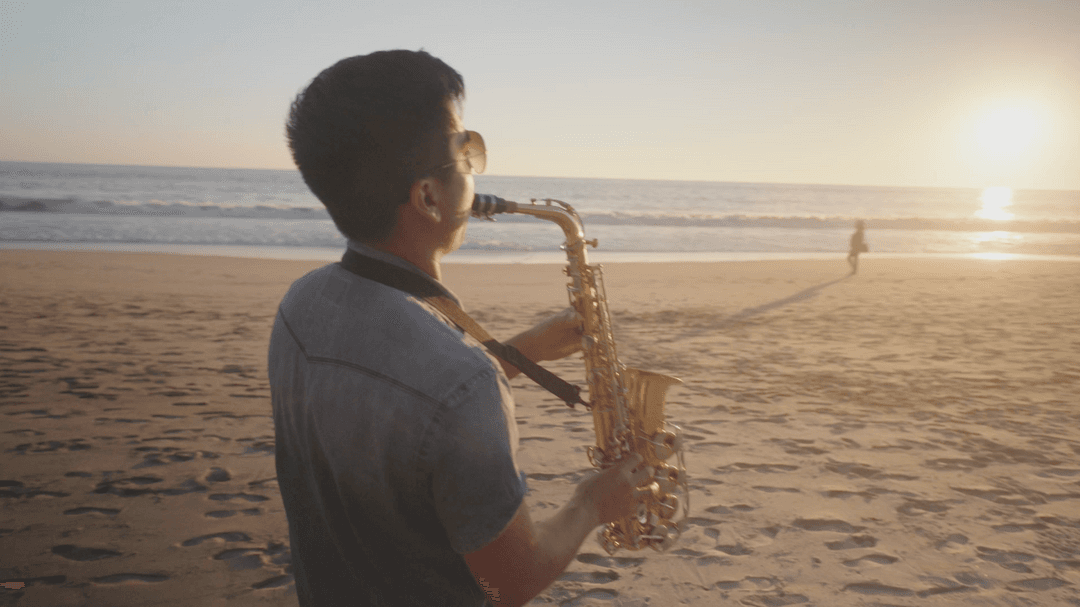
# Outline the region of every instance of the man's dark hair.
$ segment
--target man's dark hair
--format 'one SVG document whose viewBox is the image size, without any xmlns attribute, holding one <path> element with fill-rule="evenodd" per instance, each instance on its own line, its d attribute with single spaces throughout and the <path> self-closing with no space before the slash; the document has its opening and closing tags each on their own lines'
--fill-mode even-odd
<svg viewBox="0 0 1080 607">
<path fill-rule="evenodd" d="M 388 236 L 396 222 L 396 209 L 408 200 L 410 188 L 416 180 L 436 173 L 429 168 L 452 161 L 447 151 L 453 108 L 464 98 L 463 78 L 444 62 L 423 51 L 392 50 L 344 59 L 321 72 L 293 102 L 286 127 L 289 143 L 296 164 L 309 188 L 327 209 L 339 230 L 349 238 L 372 243 Z"/>
</svg>

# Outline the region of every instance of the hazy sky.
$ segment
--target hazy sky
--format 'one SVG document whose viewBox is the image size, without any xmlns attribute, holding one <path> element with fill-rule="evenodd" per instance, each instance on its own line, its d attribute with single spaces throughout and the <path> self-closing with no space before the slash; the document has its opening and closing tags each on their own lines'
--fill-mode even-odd
<svg viewBox="0 0 1080 607">
<path fill-rule="evenodd" d="M 341 58 L 389 48 L 426 49 L 464 75 L 467 93 L 465 124 L 486 136 L 490 174 L 803 183 L 1080 189 L 1080 1 L 973 1 L 777 2 L 701 0 L 494 2 L 347 1 L 301 2 L 211 0 L 50 2 L 0 0 L 0 160 L 223 167 L 292 168 L 282 128 L 290 101 L 318 72 Z"/>
</svg>

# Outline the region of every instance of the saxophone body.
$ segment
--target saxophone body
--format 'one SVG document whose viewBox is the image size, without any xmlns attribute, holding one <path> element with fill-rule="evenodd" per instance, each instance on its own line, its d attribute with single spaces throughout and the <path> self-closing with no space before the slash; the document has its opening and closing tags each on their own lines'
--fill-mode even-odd
<svg viewBox="0 0 1080 607">
<path fill-rule="evenodd" d="M 561 227 L 566 237 L 563 247 L 569 261 L 565 271 L 569 279 L 567 286 L 570 303 L 583 320 L 583 351 L 590 408 L 594 423 L 596 443 L 587 450 L 590 464 L 604 469 L 633 453 L 642 454 L 645 465 L 654 468 L 653 480 L 638 505 L 636 515 L 609 523 L 600 530 L 598 539 L 608 553 L 613 554 L 621 548 L 639 550 L 647 546 L 662 552 L 674 545 L 681 533 L 680 523 L 689 512 L 687 477 L 679 427 L 665 422 L 665 397 L 667 388 L 682 381 L 667 375 L 626 367 L 618 359 L 600 266 L 588 264 L 586 245 L 596 246 L 596 240 L 586 241 L 579 216 L 569 204 L 551 199 L 522 204 L 487 195 L 476 195 L 473 206 L 473 216 L 490 219 L 496 213 L 521 213 L 552 221 Z"/>
</svg>

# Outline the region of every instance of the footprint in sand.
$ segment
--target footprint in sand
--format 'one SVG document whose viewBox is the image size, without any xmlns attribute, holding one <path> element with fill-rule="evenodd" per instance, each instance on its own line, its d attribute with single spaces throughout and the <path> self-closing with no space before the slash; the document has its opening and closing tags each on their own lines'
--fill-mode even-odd
<svg viewBox="0 0 1080 607">
<path fill-rule="evenodd" d="M 886 585 L 874 582 L 860 582 L 846 585 L 842 590 L 854 592 L 861 594 L 876 595 L 886 595 L 900 597 L 909 596 L 913 596 L 917 593 L 910 589 Z"/>
<path fill-rule="evenodd" d="M 851 525 L 845 521 L 837 519 L 797 519 L 791 524 L 795 527 L 809 531 L 824 531 L 846 533 L 855 533 L 867 529 L 864 527 Z"/>
<path fill-rule="evenodd" d="M 968 458 L 939 458 L 935 459 L 927 460 L 922 463 L 922 466 L 936 470 L 947 471 L 964 471 L 981 468 L 985 468 L 989 463 L 988 461 Z"/>
<path fill-rule="evenodd" d="M 970 572 L 960 572 L 953 576 L 955 580 L 961 584 L 986 589 L 990 589 L 996 586 L 996 582 L 989 578 Z"/>
<path fill-rule="evenodd" d="M 764 486 L 752 486 L 753 489 L 769 493 L 776 493 L 780 492 L 785 493 L 801 493 L 801 489 L 796 488 L 778 487 Z"/>
<path fill-rule="evenodd" d="M 93 582 L 101 584 L 123 584 L 135 582 L 150 583 L 161 582 L 169 579 L 168 575 L 154 574 L 132 573 L 120 573 L 101 577 L 91 578 Z"/>
<path fill-rule="evenodd" d="M 605 556 L 593 553 L 581 553 L 575 558 L 580 562 L 587 564 L 610 568 L 622 568 L 638 566 L 645 562 L 646 558 L 624 557 L 613 557 Z"/>
<path fill-rule="evenodd" d="M 256 583 L 251 586 L 254 589 L 258 590 L 283 587 L 287 586 L 293 583 L 293 574 L 281 574 Z"/>
<path fill-rule="evenodd" d="M 854 559 L 842 562 L 842 564 L 848 567 L 856 567 L 861 565 L 865 562 L 872 563 L 878 565 L 888 565 L 897 562 L 899 558 L 883 554 L 871 554 Z"/>
<path fill-rule="evenodd" d="M 219 539 L 225 542 L 247 542 L 251 541 L 251 537 L 246 533 L 238 531 L 230 531 L 204 535 L 184 540 L 181 545 L 187 547 L 198 545 L 208 540 Z"/>
<path fill-rule="evenodd" d="M 790 439 L 772 438 L 770 441 L 780 446 L 788 455 L 820 455 L 828 452 L 828 450 L 812 446 L 816 441 L 809 439 Z"/>
<path fill-rule="evenodd" d="M 103 481 L 94 489 L 92 493 L 117 495 L 121 497 L 132 497 L 150 494 L 157 495 L 180 495 L 195 492 L 204 492 L 208 489 L 193 479 L 184 480 L 178 487 L 160 489 L 152 488 L 135 488 L 127 485 L 144 485 L 162 482 L 162 478 L 154 476 L 138 476 L 126 478 Z"/>
<path fill-rule="evenodd" d="M 201 455 L 206 458 L 205 452 L 182 451 L 175 447 L 160 448 L 151 446 L 143 446 L 135 449 L 135 451 L 144 452 L 149 452 L 144 455 L 144 461 L 131 467 L 137 469 L 166 465 L 172 463 L 191 461 L 195 459 Z M 214 459 L 218 456 L 213 453 L 209 459 Z"/>
<path fill-rule="evenodd" d="M 583 607 L 587 605 L 594 605 L 593 600 L 612 601 L 619 596 L 618 591 L 611 589 L 592 589 L 559 603 L 561 607 Z"/>
<path fill-rule="evenodd" d="M 958 547 L 968 544 L 969 539 L 967 536 L 960 534 L 951 534 L 943 540 L 936 543 L 934 547 L 939 550 L 943 550 L 947 552 L 958 552 L 962 549 Z"/>
<path fill-rule="evenodd" d="M 64 449 L 71 451 L 75 451 L 90 450 L 92 446 L 84 442 L 84 439 L 77 438 L 69 441 L 42 441 L 34 443 L 26 443 L 20 444 L 9 450 L 9 452 L 28 453 L 38 453 L 55 452 Z"/>
<path fill-rule="evenodd" d="M 56 585 L 65 583 L 67 579 L 65 575 L 54 575 L 52 576 L 42 576 L 31 578 L 23 578 L 18 580 L 17 583 L 23 584 L 23 587 L 34 586 L 39 584 L 48 585 Z M 4 596 L 2 593 L 0 596 Z M 15 597 L 17 600 L 18 596 Z"/>
<path fill-rule="evenodd" d="M 597 584 L 602 584 L 611 582 L 619 579 L 619 573 L 609 570 L 607 571 L 571 572 L 565 572 L 556 579 L 559 581 L 566 581 Z"/>
<path fill-rule="evenodd" d="M 826 547 L 832 550 L 845 550 L 859 548 L 871 548 L 877 545 L 877 538 L 867 535 L 854 535 L 840 541 L 825 542 Z"/>
<path fill-rule="evenodd" d="M 715 549 L 726 554 L 733 556 L 745 556 L 753 554 L 753 550 L 741 544 L 735 544 L 733 545 L 716 545 Z"/>
<path fill-rule="evenodd" d="M 784 607 L 790 605 L 804 604 L 810 601 L 809 597 L 799 594 L 785 594 L 781 595 L 748 595 L 742 602 L 748 605 L 761 605 L 764 607 Z"/>
<path fill-rule="evenodd" d="M 214 555 L 213 559 L 225 561 L 231 570 L 251 570 L 274 566 L 283 567 L 283 572 L 251 585 L 252 589 L 267 589 L 287 586 L 293 583 L 291 560 L 291 553 L 288 545 L 281 542 L 269 541 L 266 548 L 248 547 L 227 549 Z"/>
<path fill-rule="evenodd" d="M 1080 519 L 1071 519 L 1054 516 L 1038 516 L 1039 520 L 1049 525 L 1061 526 L 1063 527 L 1080 529 Z"/>
<path fill-rule="evenodd" d="M 151 421 L 147 419 L 119 418 L 115 418 L 99 417 L 94 420 L 96 424 L 117 423 L 122 423 L 126 424 L 135 423 L 141 424 L 142 423 L 148 423 Z"/>
<path fill-rule="evenodd" d="M 1065 477 L 1067 478 L 1080 476 L 1080 469 L 1072 468 L 1048 468 L 1046 469 L 1035 473 L 1034 475 L 1046 478 Z"/>
<path fill-rule="evenodd" d="M 923 514 L 927 512 L 934 513 L 942 513 L 948 511 L 949 507 L 947 501 L 939 501 L 917 500 L 906 498 L 906 502 L 896 508 L 898 513 L 911 516 Z"/>
<path fill-rule="evenodd" d="M 1044 523 L 1014 523 L 1010 524 L 995 525 L 991 527 L 994 531 L 1005 533 L 1013 533 L 1027 531 L 1035 531 L 1044 530 L 1048 528 Z"/>
<path fill-rule="evenodd" d="M 109 549 L 80 547 L 73 545 L 66 544 L 52 547 L 51 552 L 68 560 L 81 561 L 91 561 L 120 556 L 123 554 Z"/>
<path fill-rule="evenodd" d="M 1013 496 L 1017 495 L 1013 491 L 1007 490 L 989 488 L 967 487 L 960 487 L 950 486 L 951 489 L 960 493 L 976 497 L 997 503 L 1006 503 L 1011 500 L 1006 498 L 1006 496 Z"/>
<path fill-rule="evenodd" d="M 1036 560 L 1035 556 L 1022 552 L 1007 551 L 983 546 L 978 546 L 976 549 L 978 558 L 990 562 L 995 563 L 1004 568 L 1013 571 L 1021 573 L 1031 573 L 1034 571 L 1025 564 Z"/>
<path fill-rule="evenodd" d="M 779 533 L 782 529 L 780 525 L 772 525 L 768 527 L 759 528 L 762 534 L 770 538 L 775 538 Z"/>
<path fill-rule="evenodd" d="M 65 515 L 70 515 L 93 514 L 102 515 L 112 517 L 119 513 L 120 509 L 95 507 L 79 507 L 63 511 Z"/>
<path fill-rule="evenodd" d="M 883 471 L 865 464 L 854 462 L 844 462 L 830 461 L 823 466 L 826 470 L 852 478 L 877 479 L 902 480 L 918 480 L 918 477 L 909 475 L 884 473 Z"/>
<path fill-rule="evenodd" d="M 42 436 L 46 433 L 36 430 L 32 429 L 17 429 L 5 431 L 5 433 L 14 435 L 19 436 Z"/>
<path fill-rule="evenodd" d="M 265 479 L 259 479 L 249 482 L 248 486 L 253 489 L 278 490 L 278 483 L 276 477 L 273 477 Z"/>
<path fill-rule="evenodd" d="M 921 597 L 934 596 L 942 594 L 951 594 L 961 592 L 974 592 L 978 591 L 972 586 L 953 583 L 946 580 L 945 585 L 938 585 L 931 588 L 917 591 L 876 582 L 859 582 L 843 586 L 843 590 L 864 594 L 898 596 L 916 596 Z"/>
<path fill-rule="evenodd" d="M 208 512 L 204 515 L 213 518 L 225 518 L 233 516 L 239 513 L 246 515 L 258 515 L 262 513 L 261 508 L 250 508 L 237 511 L 238 510 L 219 510 Z"/>
<path fill-rule="evenodd" d="M 1049 590 L 1066 585 L 1069 583 L 1059 578 L 1038 578 L 1016 581 L 1009 583 L 1006 587 L 1008 590 L 1016 592 L 1024 592 Z"/>
<path fill-rule="evenodd" d="M 216 560 L 225 560 L 231 570 L 245 570 L 261 568 L 264 564 L 264 552 L 262 549 L 250 548 L 238 548 L 234 549 L 228 549 L 217 554 L 213 558 Z"/>
<path fill-rule="evenodd" d="M 761 473 L 771 473 L 790 472 L 800 469 L 796 466 L 787 464 L 774 464 L 770 463 L 758 464 L 754 464 L 742 462 L 735 462 L 724 467 L 713 469 L 714 473 L 721 474 L 725 474 L 733 472 L 749 471 Z"/>
<path fill-rule="evenodd" d="M 231 480 L 231 475 L 227 470 L 217 467 L 213 467 L 204 479 L 208 482 L 211 483 L 225 482 Z"/>
<path fill-rule="evenodd" d="M 722 523 L 722 521 L 714 519 L 701 517 L 689 517 L 680 522 L 688 527 L 693 526 L 709 527 L 713 525 L 717 525 Z"/>
<path fill-rule="evenodd" d="M 916 592 L 916 596 L 923 597 L 935 596 L 945 594 L 968 592 L 974 592 L 978 590 L 973 587 L 951 583 L 943 586 L 937 586 Z"/>
<path fill-rule="evenodd" d="M 707 508 L 706 511 L 712 514 L 729 515 L 738 512 L 748 512 L 756 509 L 755 507 L 744 504 L 737 504 L 729 507 L 720 505 Z"/>
<path fill-rule="evenodd" d="M 56 491 L 47 491 L 35 488 L 26 487 L 22 482 L 13 480 L 2 480 L 0 483 L 0 498 L 34 498 L 39 496 L 58 497 L 66 497 L 70 495 L 69 493 Z"/>
<path fill-rule="evenodd" d="M 869 490 L 865 491 L 832 490 L 831 490 L 820 491 L 821 495 L 828 498 L 841 499 L 846 499 L 850 497 L 859 497 L 863 498 L 865 502 L 869 502 L 876 498 L 877 494 Z"/>
<path fill-rule="evenodd" d="M 244 493 L 231 493 L 227 494 L 210 494 L 209 499 L 216 501 L 231 501 L 235 499 L 240 500 L 244 500 L 250 502 L 259 502 L 268 501 L 270 498 L 264 496 Z"/>
<path fill-rule="evenodd" d="M 236 440 L 236 442 L 244 445 L 244 451 L 239 455 L 274 455 L 275 451 L 275 443 L 273 437 L 261 437 L 259 438 L 241 438 Z"/>
</svg>

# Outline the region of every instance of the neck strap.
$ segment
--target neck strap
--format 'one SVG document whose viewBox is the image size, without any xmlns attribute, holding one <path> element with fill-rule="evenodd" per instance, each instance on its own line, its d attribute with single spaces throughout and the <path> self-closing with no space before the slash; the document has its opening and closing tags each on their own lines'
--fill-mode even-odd
<svg viewBox="0 0 1080 607">
<path fill-rule="evenodd" d="M 434 279 L 361 254 L 351 249 L 347 249 L 339 265 L 352 273 L 404 292 L 423 300 L 441 312 L 478 341 L 492 354 L 516 367 L 524 374 L 573 408 L 576 402 L 588 405 L 581 397 L 581 388 L 569 383 L 527 358 L 514 347 L 497 341 L 473 319 L 465 313 L 455 301 L 449 297 Z"/>
</svg>

